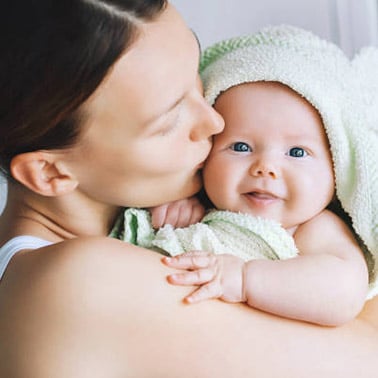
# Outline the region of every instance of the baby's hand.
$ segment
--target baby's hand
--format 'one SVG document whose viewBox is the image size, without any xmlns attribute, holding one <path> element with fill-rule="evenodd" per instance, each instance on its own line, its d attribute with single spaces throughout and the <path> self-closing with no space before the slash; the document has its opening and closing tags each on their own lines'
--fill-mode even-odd
<svg viewBox="0 0 378 378">
<path fill-rule="evenodd" d="M 175 285 L 190 286 L 200 286 L 193 292 L 183 299 L 188 303 L 196 303 L 208 299 L 215 298 L 219 298 L 227 302 L 245 302 L 243 287 L 244 261 L 237 257 L 228 254 L 216 255 L 212 253 L 197 251 L 193 251 L 174 257 L 165 257 L 161 260 L 164 264 L 172 268 L 184 270 L 186 272 L 170 274 L 167 278 L 168 282 Z"/>
<path fill-rule="evenodd" d="M 150 208 L 152 224 L 155 229 L 160 228 L 166 224 L 170 224 L 174 227 L 186 227 L 192 224 L 199 222 L 203 217 L 205 213 L 205 208 L 196 197 L 191 197 L 189 198 L 172 202 L 162 205 Z"/>
</svg>

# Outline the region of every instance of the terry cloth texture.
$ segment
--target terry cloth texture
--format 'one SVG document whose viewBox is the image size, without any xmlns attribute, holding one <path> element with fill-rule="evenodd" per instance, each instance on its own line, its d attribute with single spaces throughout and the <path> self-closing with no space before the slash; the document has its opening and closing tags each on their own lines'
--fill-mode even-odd
<svg viewBox="0 0 378 378">
<path fill-rule="evenodd" d="M 256 217 L 246 214 L 215 210 L 208 213 L 200 222 L 185 228 L 174 228 L 170 225 L 166 225 L 155 233 L 151 223 L 150 213 L 146 210 L 130 208 L 125 210 L 123 219 L 120 218 L 112 232 L 111 236 L 142 247 L 155 250 L 166 255 L 174 256 L 191 250 L 202 250 L 217 253 L 215 254 L 230 253 L 247 261 L 253 259 L 268 259 L 275 260 L 296 257 L 298 252 L 293 239 L 279 224 L 273 221 Z"/>
<path fill-rule="evenodd" d="M 336 182 L 336 194 L 343 208 L 351 218 L 353 228 L 362 242 L 370 273 L 370 286 L 369 297 L 378 294 L 377 274 L 378 260 L 378 78 L 378 49 L 373 47 L 365 47 L 351 60 L 335 45 L 316 36 L 310 32 L 291 26 L 283 25 L 266 28 L 253 35 L 230 39 L 213 45 L 204 52 L 201 63 L 201 74 L 204 84 L 205 96 L 211 105 L 221 93 L 231 87 L 243 83 L 261 81 L 275 81 L 287 85 L 308 100 L 320 112 L 330 144 L 333 159 Z"/>
</svg>

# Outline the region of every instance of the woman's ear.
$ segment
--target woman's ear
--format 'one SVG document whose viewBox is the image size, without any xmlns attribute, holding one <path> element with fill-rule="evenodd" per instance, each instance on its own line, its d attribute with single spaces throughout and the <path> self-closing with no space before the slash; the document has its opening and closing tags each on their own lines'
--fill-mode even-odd
<svg viewBox="0 0 378 378">
<path fill-rule="evenodd" d="M 34 152 L 23 153 L 14 157 L 11 162 L 11 173 L 14 178 L 26 187 L 35 192 L 45 196 L 60 196 L 71 192 L 77 187 L 78 183 L 76 179 L 65 168 L 64 164 L 59 160 L 58 155 L 47 151 L 36 151 Z"/>
</svg>

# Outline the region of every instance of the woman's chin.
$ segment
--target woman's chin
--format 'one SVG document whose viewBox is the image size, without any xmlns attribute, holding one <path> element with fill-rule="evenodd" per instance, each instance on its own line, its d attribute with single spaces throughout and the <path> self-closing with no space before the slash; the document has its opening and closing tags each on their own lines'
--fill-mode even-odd
<svg viewBox="0 0 378 378">
<path fill-rule="evenodd" d="M 202 172 L 200 169 L 194 177 L 191 186 L 187 186 L 191 188 L 190 193 L 189 193 L 184 197 L 190 197 L 198 193 L 201 189 L 203 187 Z"/>
</svg>

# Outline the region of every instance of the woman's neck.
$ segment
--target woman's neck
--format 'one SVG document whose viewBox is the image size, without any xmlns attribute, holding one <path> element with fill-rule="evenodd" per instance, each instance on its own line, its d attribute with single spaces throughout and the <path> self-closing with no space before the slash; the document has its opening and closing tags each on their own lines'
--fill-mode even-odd
<svg viewBox="0 0 378 378">
<path fill-rule="evenodd" d="M 0 242 L 4 242 L 10 238 L 19 235 L 34 235 L 51 241 L 56 242 L 81 236 L 106 236 L 109 232 L 112 225 L 119 211 L 117 207 L 101 204 L 82 197 L 79 193 L 75 192 L 65 196 L 59 197 L 45 197 L 30 191 L 17 185 L 13 185 L 9 189 L 7 204 L 0 219 Z"/>
</svg>

